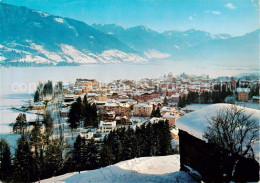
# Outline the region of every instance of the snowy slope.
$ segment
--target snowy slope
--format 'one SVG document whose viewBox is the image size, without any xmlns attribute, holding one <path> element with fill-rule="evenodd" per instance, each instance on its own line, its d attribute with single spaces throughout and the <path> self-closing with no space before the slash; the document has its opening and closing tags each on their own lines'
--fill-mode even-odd
<svg viewBox="0 0 260 183">
<path fill-rule="evenodd" d="M 37 10 L 33 10 L 23 7 L 21 7 L 0 3 L 0 12 L 1 26 L 4 29 L 0 29 L 0 65 L 21 65 L 25 64 L 29 65 L 40 64 L 56 65 L 100 63 L 140 62 L 147 61 L 142 55 L 118 39 L 93 28 L 85 23 L 76 20 L 50 15 Z"/>
<path fill-rule="evenodd" d="M 69 183 L 90 182 L 94 182 L 101 183 L 99 182 L 116 183 L 128 183 L 151 182 L 194 182 L 194 180 L 187 174 L 185 172 L 179 171 L 180 167 L 180 159 L 179 155 L 171 155 L 169 156 L 149 157 L 145 157 L 133 159 L 121 162 L 114 165 L 99 169 L 90 171 L 86 171 L 79 174 L 75 172 L 76 173 L 69 173 L 61 176 L 55 177 L 41 181 L 43 183 L 62 183 L 64 182 Z"/>
</svg>

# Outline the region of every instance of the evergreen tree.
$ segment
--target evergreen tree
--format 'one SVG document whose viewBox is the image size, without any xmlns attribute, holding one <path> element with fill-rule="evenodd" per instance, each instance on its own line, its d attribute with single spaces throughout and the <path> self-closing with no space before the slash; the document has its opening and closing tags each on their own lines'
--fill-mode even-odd
<svg viewBox="0 0 260 183">
<path fill-rule="evenodd" d="M 112 151 L 112 147 L 107 144 L 104 142 L 100 151 L 100 166 L 102 167 L 110 165 L 114 164 L 113 163 L 114 155 Z"/>
<path fill-rule="evenodd" d="M 55 176 L 59 174 L 60 170 L 62 170 L 64 165 L 63 154 L 63 144 L 60 143 L 58 139 L 51 140 L 47 147 L 45 151 L 45 158 L 46 170 L 45 174 L 48 178 L 49 177 Z"/>
<path fill-rule="evenodd" d="M 151 156 L 155 155 L 156 149 L 155 145 L 155 141 L 154 130 L 151 123 L 150 122 L 146 125 L 145 132 L 145 139 L 146 143 L 144 144 L 146 144 L 145 151 L 145 156 Z"/>
<path fill-rule="evenodd" d="M 163 106 L 167 106 L 168 105 L 168 101 L 166 95 L 163 102 Z"/>
<path fill-rule="evenodd" d="M 83 152 L 84 144 L 84 140 L 86 139 L 82 139 L 80 135 L 78 135 L 74 144 L 73 155 L 73 161 L 75 166 L 75 170 L 80 172 L 81 171 L 83 167 L 82 166 L 84 163 Z"/>
<path fill-rule="evenodd" d="M 94 140 L 95 139 L 91 139 L 88 143 L 86 149 L 86 165 L 87 169 L 95 169 L 99 167 L 99 161 L 100 159 L 99 154 L 99 150 L 98 146 Z"/>
<path fill-rule="evenodd" d="M 153 103 L 153 107 L 150 117 L 151 118 L 155 117 L 155 105 Z"/>
<path fill-rule="evenodd" d="M 43 117 L 43 123 L 45 127 L 45 139 L 48 145 L 49 141 L 49 137 L 52 135 L 53 131 L 53 120 L 49 112 L 50 111 L 46 111 Z"/>
<path fill-rule="evenodd" d="M 34 95 L 34 102 L 38 102 L 40 99 L 39 91 L 37 89 Z"/>
<path fill-rule="evenodd" d="M 68 122 L 70 127 L 72 131 L 78 128 L 81 123 L 82 117 L 83 117 L 82 114 L 83 110 L 82 109 L 82 101 L 80 97 L 78 97 L 76 102 L 75 102 L 71 105 L 71 109 L 70 109 L 68 117 L 68 121 L 66 122 Z"/>
<path fill-rule="evenodd" d="M 155 112 L 155 117 L 163 117 L 161 115 L 160 108 L 158 106 Z"/>
<path fill-rule="evenodd" d="M 35 176 L 35 159 L 33 158 L 33 154 L 29 145 L 29 142 L 25 139 L 24 135 L 23 137 L 22 135 L 20 139 L 18 139 L 18 145 L 16 150 L 15 153 L 14 165 L 15 169 L 15 181 L 20 182 L 31 182 L 37 180 L 37 179 Z"/>
<path fill-rule="evenodd" d="M 24 135 L 27 127 L 26 116 L 25 114 L 21 113 L 17 116 L 15 124 L 13 126 L 13 132 L 19 134 Z"/>
<path fill-rule="evenodd" d="M 161 127 L 161 134 L 159 134 L 160 144 L 160 152 L 161 154 L 159 155 L 167 155 L 172 154 L 171 138 L 171 134 L 168 121 L 159 121 L 158 123 Z"/>
<path fill-rule="evenodd" d="M 9 181 L 12 176 L 12 171 L 11 156 L 10 147 L 8 143 L 7 143 L 5 139 L 1 138 L 0 143 L 0 180 L 4 180 Z"/>
</svg>

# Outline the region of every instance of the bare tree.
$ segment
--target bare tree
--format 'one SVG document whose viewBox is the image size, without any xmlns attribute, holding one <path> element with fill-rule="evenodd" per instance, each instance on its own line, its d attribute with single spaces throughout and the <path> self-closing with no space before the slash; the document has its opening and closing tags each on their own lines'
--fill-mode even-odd
<svg viewBox="0 0 260 183">
<path fill-rule="evenodd" d="M 255 141 L 259 140 L 259 120 L 253 116 L 254 114 L 248 111 L 243 107 L 235 105 L 230 105 L 230 107 L 226 107 L 222 109 L 218 110 L 216 114 L 208 119 L 208 125 L 204 132 L 204 138 L 208 140 L 208 142 L 214 143 L 224 148 L 234 154 L 238 154 L 245 157 L 254 157 L 254 153 L 252 145 Z"/>
</svg>

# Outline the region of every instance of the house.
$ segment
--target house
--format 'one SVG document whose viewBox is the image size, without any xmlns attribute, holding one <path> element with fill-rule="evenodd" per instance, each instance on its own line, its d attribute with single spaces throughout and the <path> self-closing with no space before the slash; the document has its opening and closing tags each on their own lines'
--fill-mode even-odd
<svg viewBox="0 0 260 183">
<path fill-rule="evenodd" d="M 122 125 L 127 125 L 129 122 L 129 118 L 126 116 L 117 116 L 115 119 L 116 123 Z"/>
<path fill-rule="evenodd" d="M 145 103 L 139 103 L 135 105 L 134 104 L 133 110 L 134 110 L 133 112 L 134 116 L 149 117 L 151 115 L 153 108 L 153 106 L 149 104 Z"/>
<path fill-rule="evenodd" d="M 256 103 L 260 103 L 260 96 L 253 96 L 252 99 L 253 102 Z"/>
<path fill-rule="evenodd" d="M 169 107 L 165 106 L 161 108 L 160 111 L 160 112 L 162 116 L 166 113 L 168 112 L 169 113 L 175 113 L 177 111 L 176 108 L 172 107 Z"/>
<path fill-rule="evenodd" d="M 93 138 L 94 138 L 95 133 L 94 132 L 89 130 L 90 129 L 81 129 L 80 132 L 80 136 L 85 139 L 88 140 L 92 139 Z"/>
<path fill-rule="evenodd" d="M 160 95 L 156 92 L 144 92 L 146 93 L 136 94 L 134 95 L 133 98 L 135 100 L 138 102 L 147 102 L 153 99 L 154 98 L 158 98 L 159 96 Z"/>
<path fill-rule="evenodd" d="M 60 116 L 63 117 L 68 117 L 70 109 L 69 107 L 65 107 L 67 108 L 62 108 L 60 112 Z"/>
<path fill-rule="evenodd" d="M 67 102 L 65 103 L 69 102 L 73 102 L 75 100 L 74 95 L 65 95 L 64 100 L 64 102 Z"/>
<path fill-rule="evenodd" d="M 99 128 L 102 134 L 103 133 L 108 133 L 116 129 L 116 121 L 100 121 Z"/>
<path fill-rule="evenodd" d="M 237 88 L 238 97 L 238 101 L 242 101 L 247 102 L 248 101 L 248 97 L 250 90 L 250 88 Z"/>
<path fill-rule="evenodd" d="M 96 101 L 101 102 L 106 102 L 107 100 L 107 96 L 102 94 L 99 94 L 95 96 Z"/>
<path fill-rule="evenodd" d="M 32 110 L 40 110 L 45 109 L 45 104 L 44 106 L 43 102 L 35 102 L 32 106 Z"/>
<path fill-rule="evenodd" d="M 168 120 L 169 126 L 175 126 L 175 121 L 179 118 L 181 117 L 178 113 L 166 112 L 163 116 L 164 119 Z"/>
<path fill-rule="evenodd" d="M 116 115 L 116 113 L 115 112 L 111 110 L 112 111 L 106 111 L 103 113 L 101 115 L 102 120 L 114 120 Z"/>
<path fill-rule="evenodd" d="M 124 115 L 129 116 L 130 112 L 130 105 L 126 103 L 112 102 L 114 103 L 106 103 L 104 106 L 104 110 L 108 112 L 109 111 L 113 111 L 117 114 L 115 115 Z"/>
</svg>

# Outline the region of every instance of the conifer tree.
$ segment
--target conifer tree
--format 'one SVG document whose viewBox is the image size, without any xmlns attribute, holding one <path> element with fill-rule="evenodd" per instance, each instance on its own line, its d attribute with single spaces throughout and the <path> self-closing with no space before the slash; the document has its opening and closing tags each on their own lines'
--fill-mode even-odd
<svg viewBox="0 0 260 183">
<path fill-rule="evenodd" d="M 19 134 L 24 135 L 27 127 L 26 115 L 22 113 L 21 113 L 17 116 L 16 121 L 13 126 L 13 132 Z"/>
<path fill-rule="evenodd" d="M 34 95 L 34 102 L 38 102 L 40 97 L 39 92 L 37 89 Z"/>
<path fill-rule="evenodd" d="M 165 106 L 169 105 L 168 104 L 168 101 L 166 95 L 163 102 L 164 107 Z"/>
<path fill-rule="evenodd" d="M 8 143 L 7 143 L 5 139 L 1 138 L 0 143 L 0 180 L 6 180 L 6 181 L 10 180 L 10 179 L 12 175 L 12 171 L 11 156 L 10 147 Z"/>
<path fill-rule="evenodd" d="M 23 135 L 22 135 L 20 139 L 17 140 L 18 144 L 15 153 L 14 165 L 15 169 L 15 181 L 20 182 L 29 182 L 34 181 L 36 180 L 35 175 L 35 161 L 33 157 L 33 152 L 32 154 L 31 149 L 28 142 Z"/>
<path fill-rule="evenodd" d="M 100 159 L 99 154 L 99 150 L 98 146 L 94 140 L 95 139 L 91 139 L 88 143 L 86 147 L 86 165 L 87 169 L 95 169 L 99 167 L 99 161 Z"/>
</svg>

